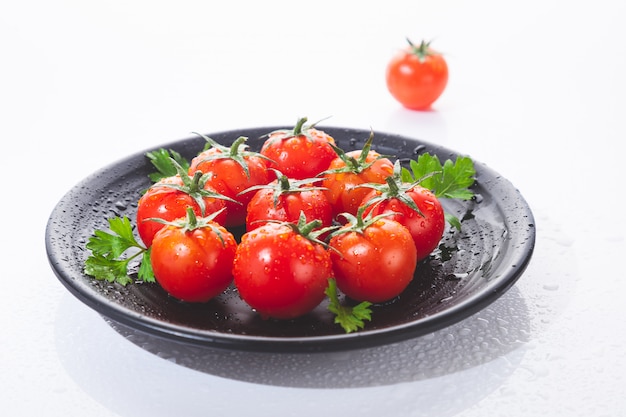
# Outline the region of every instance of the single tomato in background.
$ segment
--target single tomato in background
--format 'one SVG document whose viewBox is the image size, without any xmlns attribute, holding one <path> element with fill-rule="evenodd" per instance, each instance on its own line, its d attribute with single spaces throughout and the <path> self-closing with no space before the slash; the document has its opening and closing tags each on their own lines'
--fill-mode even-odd
<svg viewBox="0 0 626 417">
<path fill-rule="evenodd" d="M 386 70 L 386 81 L 387 87 L 392 96 L 405 107 L 412 110 L 427 110 L 441 95 L 445 89 L 448 79 L 448 69 L 447 62 L 441 54 L 430 47 L 430 42 L 423 41 L 418 45 L 413 44 L 408 38 L 409 46 L 394 56 L 389 63 Z"/>
</svg>

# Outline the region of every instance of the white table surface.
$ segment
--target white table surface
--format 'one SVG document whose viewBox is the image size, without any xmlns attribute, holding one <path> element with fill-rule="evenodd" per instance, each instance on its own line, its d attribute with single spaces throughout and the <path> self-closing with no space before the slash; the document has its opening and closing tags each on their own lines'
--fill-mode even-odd
<svg viewBox="0 0 626 417">
<path fill-rule="evenodd" d="M 4 188 L 1 199 L 2 295 L 0 303 L 0 413 L 7 416 L 316 416 L 320 415 L 459 416 L 621 416 L 626 414 L 625 257 L 622 177 L 626 103 L 626 56 L 624 52 L 626 3 L 615 1 L 430 1 L 378 2 L 346 1 L 289 2 L 127 1 L 5 1 L 0 7 L 0 134 L 3 148 Z M 112 327 L 62 286 L 48 265 L 43 239 L 47 218 L 60 197 L 90 173 L 129 154 L 188 136 L 193 131 L 208 132 L 267 125 L 292 125 L 300 115 L 314 120 L 332 116 L 322 125 L 374 129 L 424 139 L 472 156 L 507 177 L 527 199 L 536 216 L 537 242 L 532 262 L 517 284 L 490 307 L 457 324 L 421 338 L 361 351 L 320 355 L 260 355 L 176 347 Z M 410 112 L 395 103 L 384 87 L 384 65 L 407 36 L 414 40 L 433 39 L 433 46 L 445 52 L 450 68 L 450 84 L 431 112 Z"/>
</svg>

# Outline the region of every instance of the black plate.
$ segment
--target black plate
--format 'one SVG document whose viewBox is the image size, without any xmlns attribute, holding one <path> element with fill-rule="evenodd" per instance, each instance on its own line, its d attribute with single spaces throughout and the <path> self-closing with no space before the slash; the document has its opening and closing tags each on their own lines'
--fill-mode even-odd
<svg viewBox="0 0 626 417">
<path fill-rule="evenodd" d="M 134 220 L 136 204 L 141 192 L 151 184 L 147 175 L 155 170 L 142 151 L 102 169 L 78 184 L 63 197 L 51 214 L 46 231 L 46 246 L 50 264 L 60 281 L 80 300 L 109 319 L 156 336 L 194 344 L 250 351 L 303 352 L 355 349 L 390 343 L 426 334 L 459 321 L 486 307 L 509 289 L 525 270 L 534 250 L 535 232 L 532 212 L 516 188 L 507 180 L 481 163 L 474 161 L 476 170 L 475 199 L 469 201 L 443 200 L 445 209 L 463 219 L 461 233 L 447 229 L 440 247 L 431 257 L 418 265 L 413 282 L 395 301 L 373 307 L 373 320 L 360 332 L 346 334 L 334 322 L 324 303 L 305 317 L 289 321 L 263 320 L 239 299 L 236 290 L 230 289 L 221 296 L 205 304 L 195 305 L 179 302 L 171 298 L 156 284 L 137 283 L 125 286 L 97 281 L 83 274 L 83 264 L 88 254 L 84 246 L 95 229 L 105 229 L 109 217 L 125 215 Z M 457 158 L 456 152 L 425 142 L 396 135 L 375 132 L 375 149 L 381 153 L 403 158 L 416 158 L 419 153 L 426 152 L 438 155 L 441 161 Z M 263 142 L 262 136 L 278 127 L 267 127 L 209 134 L 220 143 L 229 144 L 240 135 L 247 136 L 252 149 L 258 150 Z M 332 135 L 342 149 L 360 148 L 369 135 L 369 131 L 328 127 L 322 129 Z M 175 150 L 190 160 L 206 143 L 199 136 L 158 146 Z"/>
</svg>

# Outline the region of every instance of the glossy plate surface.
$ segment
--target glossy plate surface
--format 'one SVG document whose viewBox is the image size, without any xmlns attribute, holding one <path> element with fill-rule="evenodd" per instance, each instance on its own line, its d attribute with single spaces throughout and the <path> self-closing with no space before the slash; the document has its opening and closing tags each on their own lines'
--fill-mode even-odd
<svg viewBox="0 0 626 417">
<path fill-rule="evenodd" d="M 462 232 L 447 229 L 439 249 L 428 259 L 418 265 L 413 282 L 396 300 L 385 305 L 374 306 L 372 320 L 359 332 L 346 334 L 335 324 L 325 302 L 307 316 L 291 321 L 263 320 L 244 303 L 232 288 L 216 299 L 201 305 L 181 303 L 171 298 L 156 284 L 137 283 L 124 286 L 94 280 L 83 273 L 83 264 L 88 255 L 85 244 L 96 229 L 107 229 L 107 218 L 126 215 L 134 222 L 136 203 L 142 191 L 150 185 L 148 174 L 155 170 L 142 151 L 101 169 L 78 184 L 63 197 L 50 215 L 46 231 L 46 246 L 50 265 L 62 284 L 79 299 L 108 319 L 153 335 L 187 343 L 247 351 L 305 352 L 355 349 L 390 343 L 423 335 L 458 322 L 487 306 L 509 289 L 522 274 L 531 258 L 536 240 L 533 215 L 525 200 L 510 182 L 480 162 L 474 161 L 476 170 L 475 199 L 470 201 L 442 200 L 445 209 L 462 219 Z M 441 161 L 455 158 L 459 153 L 411 138 L 375 131 L 374 147 L 379 153 L 414 159 L 423 151 L 438 155 Z M 279 127 L 266 127 L 208 134 L 219 143 L 229 144 L 240 135 L 249 137 L 248 143 L 253 150 L 259 150 L 263 140 L 262 136 Z M 347 151 L 360 148 L 371 132 L 363 130 L 319 127 L 333 136 L 340 147 Z M 203 148 L 205 141 L 198 136 L 155 147 L 175 150 L 190 160 Z"/>
</svg>

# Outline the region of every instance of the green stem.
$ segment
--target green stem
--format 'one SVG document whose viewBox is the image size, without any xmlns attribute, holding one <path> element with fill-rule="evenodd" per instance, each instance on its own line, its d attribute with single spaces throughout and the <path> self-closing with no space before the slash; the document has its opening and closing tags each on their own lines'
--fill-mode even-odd
<svg viewBox="0 0 626 417">
<path fill-rule="evenodd" d="M 188 230 L 195 230 L 198 226 L 198 221 L 196 216 L 192 208 L 191 207 L 187 207 L 187 221 L 188 227 L 187 225 Z"/>
<path fill-rule="evenodd" d="M 289 191 L 291 189 L 291 185 L 289 179 L 286 175 L 284 175 L 280 174 L 278 180 L 279 178 L 280 188 L 281 192 Z"/>
<path fill-rule="evenodd" d="M 398 185 L 393 177 L 394 176 L 390 176 L 385 179 L 387 183 L 389 188 L 388 195 L 394 197 L 398 195 L 400 191 Z"/>
<path fill-rule="evenodd" d="M 201 189 L 200 184 L 200 180 L 203 175 L 203 171 L 195 171 L 192 179 L 189 185 L 189 194 L 196 193 L 200 191 Z"/>
<path fill-rule="evenodd" d="M 247 138 L 244 136 L 240 136 L 233 142 L 230 148 L 230 156 L 233 157 L 237 157 L 239 154 L 239 149 L 240 145 L 247 141 Z"/>
<path fill-rule="evenodd" d="M 299 229 L 301 236 L 302 234 L 305 238 L 309 236 L 313 230 L 321 226 L 322 222 L 321 221 L 317 219 L 303 225 L 299 225 L 298 229 Z"/>
<path fill-rule="evenodd" d="M 430 42 L 426 42 L 422 40 L 419 46 L 415 46 L 415 44 L 411 42 L 411 40 L 407 38 L 408 39 L 406 39 L 411 49 L 413 54 L 417 56 L 422 63 L 429 54 L 429 50 L 428 50 Z"/>
<path fill-rule="evenodd" d="M 293 135 L 296 136 L 302 134 L 304 124 L 305 124 L 308 119 L 305 117 L 301 117 L 297 122 L 293 130 Z"/>
</svg>

